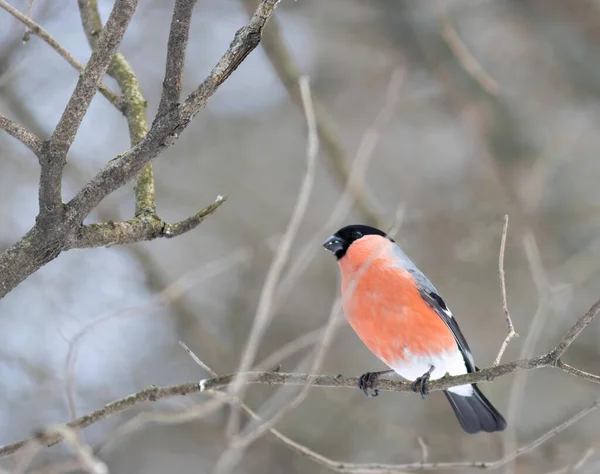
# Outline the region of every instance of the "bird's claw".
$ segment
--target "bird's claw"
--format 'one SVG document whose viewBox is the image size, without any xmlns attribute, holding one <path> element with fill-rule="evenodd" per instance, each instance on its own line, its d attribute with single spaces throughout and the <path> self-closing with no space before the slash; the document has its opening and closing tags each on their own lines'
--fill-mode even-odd
<svg viewBox="0 0 600 474">
<path fill-rule="evenodd" d="M 380 374 L 376 372 L 368 372 L 360 376 L 359 381 L 359 388 L 364 392 L 367 397 L 377 397 L 379 394 L 379 390 L 373 387 Z M 369 389 L 371 389 L 373 393 L 369 393 Z"/>
<path fill-rule="evenodd" d="M 434 368 L 432 365 L 429 370 L 421 376 L 416 379 L 411 385 L 411 389 L 413 392 L 420 393 L 423 400 L 426 400 L 429 393 L 429 382 L 431 374 Z"/>
</svg>

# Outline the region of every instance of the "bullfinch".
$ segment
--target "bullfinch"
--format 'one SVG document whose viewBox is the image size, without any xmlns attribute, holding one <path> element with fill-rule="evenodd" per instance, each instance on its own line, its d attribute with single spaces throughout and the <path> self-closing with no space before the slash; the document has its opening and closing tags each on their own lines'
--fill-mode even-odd
<svg viewBox="0 0 600 474">
<path fill-rule="evenodd" d="M 393 370 L 367 373 L 360 377 L 359 387 L 368 395 L 377 396 L 378 392 L 373 386 L 378 376 L 395 372 L 405 379 L 413 381 L 412 389 L 425 399 L 428 393 L 428 381 L 448 375 L 458 375 L 477 371 L 472 354 L 455 318 L 434 286 L 401 249 L 385 232 L 366 225 L 349 225 L 339 230 L 322 244 L 336 256 L 341 273 L 343 308 L 347 320 L 364 344 L 381 360 Z M 465 432 L 470 433 L 503 431 L 506 427 L 505 419 L 482 393 L 476 384 L 451 387 L 444 392 Z"/>
</svg>

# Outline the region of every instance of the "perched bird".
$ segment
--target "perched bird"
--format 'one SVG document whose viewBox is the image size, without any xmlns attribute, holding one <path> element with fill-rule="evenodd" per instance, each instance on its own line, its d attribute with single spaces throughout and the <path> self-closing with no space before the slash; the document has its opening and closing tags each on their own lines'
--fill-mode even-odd
<svg viewBox="0 0 600 474">
<path fill-rule="evenodd" d="M 392 370 L 366 373 L 360 377 L 359 387 L 368 395 L 379 375 L 395 372 L 407 380 L 413 381 L 412 389 L 426 399 L 429 379 L 442 378 L 445 374 L 458 375 L 477 371 L 470 349 L 455 319 L 436 289 L 393 240 L 382 231 L 366 225 L 350 225 L 342 228 L 324 242 L 323 246 L 335 255 L 341 272 L 343 307 L 347 319 L 354 330 L 367 347 Z M 504 431 L 506 423 L 503 417 L 474 384 L 453 387 L 444 391 L 462 427 L 468 433 Z M 378 392 L 375 388 L 371 396 L 377 396 Z"/>
</svg>

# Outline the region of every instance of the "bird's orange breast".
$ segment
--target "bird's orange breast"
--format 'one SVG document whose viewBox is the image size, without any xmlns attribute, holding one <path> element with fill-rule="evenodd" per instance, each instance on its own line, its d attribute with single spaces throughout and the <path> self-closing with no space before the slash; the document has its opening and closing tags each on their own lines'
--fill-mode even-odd
<svg viewBox="0 0 600 474">
<path fill-rule="evenodd" d="M 339 261 L 342 277 L 342 291 L 344 312 L 350 324 L 365 345 L 378 357 L 392 367 L 411 357 L 434 355 L 457 350 L 457 345 L 452 333 L 440 317 L 422 298 L 411 274 L 394 264 L 393 258 L 388 249 L 381 247 L 381 243 L 376 239 L 363 238 L 351 246 L 344 258 Z"/>
</svg>

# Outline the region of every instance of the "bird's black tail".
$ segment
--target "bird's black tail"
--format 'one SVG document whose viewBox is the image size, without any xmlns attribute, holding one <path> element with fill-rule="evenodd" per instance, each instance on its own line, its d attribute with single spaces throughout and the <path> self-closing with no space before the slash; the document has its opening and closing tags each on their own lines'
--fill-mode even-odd
<svg viewBox="0 0 600 474">
<path fill-rule="evenodd" d="M 444 392 L 452 407 L 462 427 L 467 433 L 474 434 L 481 431 L 490 432 L 502 431 L 507 427 L 506 422 L 504 418 L 482 393 L 475 384 L 472 384 L 473 391 L 471 395 L 465 396 L 446 390 Z"/>
</svg>

